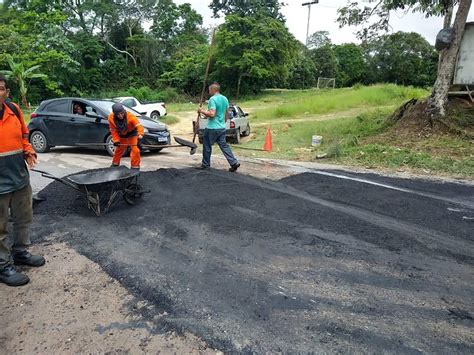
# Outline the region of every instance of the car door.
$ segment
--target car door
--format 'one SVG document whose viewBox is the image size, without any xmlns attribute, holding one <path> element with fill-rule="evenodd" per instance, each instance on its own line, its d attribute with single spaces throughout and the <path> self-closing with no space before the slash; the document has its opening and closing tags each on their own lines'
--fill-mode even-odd
<svg viewBox="0 0 474 355">
<path fill-rule="evenodd" d="M 84 115 L 72 114 L 70 127 L 69 134 L 71 145 L 94 143 L 102 143 L 107 130 L 103 122 L 106 118 L 101 111 L 96 106 L 85 100 L 75 100 L 75 102 L 80 102 L 85 109 Z"/>
<path fill-rule="evenodd" d="M 234 117 L 233 120 L 235 124 L 236 129 L 240 129 L 240 133 L 241 132 L 246 129 L 244 128 L 246 127 L 242 127 L 242 119 L 240 116 L 237 106 L 232 106 L 231 109 L 234 113 Z"/>
<path fill-rule="evenodd" d="M 67 131 L 69 123 L 69 118 L 71 107 L 71 99 L 57 99 L 59 100 L 54 100 L 48 103 L 39 114 L 43 115 L 43 120 L 47 131 L 46 133 L 48 138 L 52 145 L 57 146 L 64 145 L 68 145 L 68 138 L 65 132 Z"/>
<path fill-rule="evenodd" d="M 240 107 L 237 107 L 239 118 L 240 116 L 240 121 L 241 133 L 245 131 L 246 131 L 248 123 L 248 118 L 245 113 L 244 113 Z"/>
</svg>

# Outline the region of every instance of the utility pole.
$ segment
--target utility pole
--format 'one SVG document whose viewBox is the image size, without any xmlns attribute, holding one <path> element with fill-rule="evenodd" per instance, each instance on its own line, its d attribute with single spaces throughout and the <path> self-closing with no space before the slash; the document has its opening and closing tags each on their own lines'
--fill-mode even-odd
<svg viewBox="0 0 474 355">
<path fill-rule="evenodd" d="M 309 44 L 309 31 L 311 12 L 311 5 L 320 3 L 319 2 L 319 0 L 316 0 L 308 2 L 302 4 L 302 6 L 307 6 L 308 8 L 308 18 L 307 27 L 306 42 L 306 46 L 310 45 Z"/>
</svg>

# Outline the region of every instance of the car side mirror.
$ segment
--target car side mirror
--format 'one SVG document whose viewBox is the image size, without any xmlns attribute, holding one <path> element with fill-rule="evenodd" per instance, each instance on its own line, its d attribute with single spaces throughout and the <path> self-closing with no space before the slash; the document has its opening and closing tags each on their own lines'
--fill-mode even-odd
<svg viewBox="0 0 474 355">
<path fill-rule="evenodd" d="M 246 117 L 249 116 L 249 113 L 244 113 L 245 118 Z"/>
<path fill-rule="evenodd" d="M 103 119 L 103 117 L 93 112 L 86 112 L 86 117 L 93 118 L 99 120 Z"/>
</svg>

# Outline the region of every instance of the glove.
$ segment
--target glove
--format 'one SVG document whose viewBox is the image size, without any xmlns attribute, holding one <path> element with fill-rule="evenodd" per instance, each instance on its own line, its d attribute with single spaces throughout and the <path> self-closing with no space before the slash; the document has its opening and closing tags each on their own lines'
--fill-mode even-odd
<svg viewBox="0 0 474 355">
<path fill-rule="evenodd" d="M 143 138 L 139 138 L 137 144 L 137 146 L 141 151 L 143 147 L 142 148 L 143 144 Z"/>
<path fill-rule="evenodd" d="M 119 147 L 120 146 L 120 142 L 113 142 L 113 144 L 115 147 Z"/>
</svg>

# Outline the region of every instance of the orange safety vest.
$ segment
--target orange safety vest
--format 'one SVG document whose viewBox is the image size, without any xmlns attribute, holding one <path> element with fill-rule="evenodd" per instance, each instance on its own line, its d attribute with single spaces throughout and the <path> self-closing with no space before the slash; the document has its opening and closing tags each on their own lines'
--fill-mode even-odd
<svg viewBox="0 0 474 355">
<path fill-rule="evenodd" d="M 137 117 L 131 113 L 127 111 L 126 114 L 127 123 L 127 127 L 123 130 L 119 130 L 115 122 L 114 117 L 114 112 L 111 113 L 108 118 L 110 131 L 114 142 L 120 142 L 120 138 L 128 138 L 136 136 L 144 136 L 144 129 Z"/>
<path fill-rule="evenodd" d="M 28 129 L 23 118 L 23 114 L 17 105 L 13 104 L 18 110 L 20 117 L 17 117 L 15 113 L 5 104 L 3 104 L 3 117 L 0 121 L 0 194 L 4 194 L 16 191 L 23 188 L 29 184 L 29 176 L 28 169 L 25 162 L 25 156 L 31 154 L 36 154 L 28 140 Z"/>
</svg>

